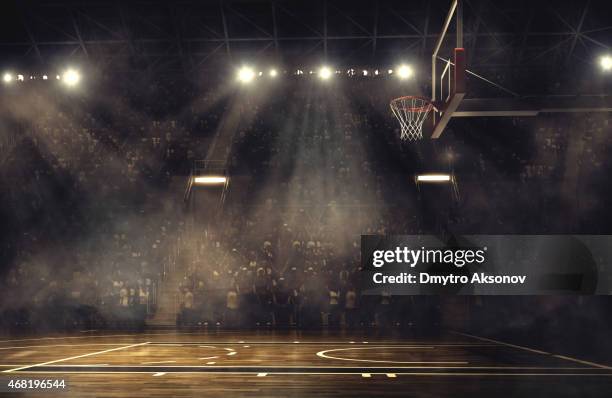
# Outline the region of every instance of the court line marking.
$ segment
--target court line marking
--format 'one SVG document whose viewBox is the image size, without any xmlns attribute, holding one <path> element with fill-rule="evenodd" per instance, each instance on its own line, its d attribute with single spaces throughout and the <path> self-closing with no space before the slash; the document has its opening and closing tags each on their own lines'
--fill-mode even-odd
<svg viewBox="0 0 612 398">
<path fill-rule="evenodd" d="M 525 369 L 532 370 L 594 370 L 594 368 L 578 367 L 548 367 L 526 366 L 360 366 L 349 366 L 348 368 L 354 368 L 367 370 L 372 369 L 387 369 L 391 368 L 396 369 L 464 369 L 468 370 L 473 369 L 486 370 L 484 369 L 517 370 Z M 305 365 L 301 366 L 297 365 L 280 366 L 252 365 L 222 365 L 212 369 L 220 368 L 224 369 L 229 368 L 246 368 L 287 369 L 296 368 L 309 369 L 341 369 L 344 367 L 332 366 L 313 366 Z M 43 365 L 46 367 L 54 367 L 61 368 L 80 367 L 84 368 L 89 367 L 108 366 L 108 364 L 88 364 L 86 365 L 77 364 L 73 365 Z M 183 368 L 210 369 L 210 366 L 196 365 L 166 365 L 161 368 Z M 160 366 L 152 365 L 142 366 L 144 365 L 112 365 L 112 368 L 160 368 Z M 12 366 L 20 366 L 18 365 L 9 365 Z"/>
<path fill-rule="evenodd" d="M 167 361 L 156 361 L 142 362 L 141 364 L 147 365 L 152 364 L 160 364 L 171 363 L 175 363 L 177 362 L 173 360 L 169 360 Z"/>
<path fill-rule="evenodd" d="M 95 346 L 121 346 L 121 343 L 86 343 L 84 344 L 61 344 L 57 345 L 53 344 L 49 345 L 41 345 L 23 346 L 1 347 L 0 346 L 0 350 L 22 349 L 31 348 L 47 348 L 68 347 L 72 347 Z"/>
<path fill-rule="evenodd" d="M 562 355 L 555 354 L 554 356 L 558 358 L 583 364 L 608 370 L 612 370 L 612 367 L 596 363 L 589 361 L 582 360 Z"/>
<path fill-rule="evenodd" d="M 218 346 L 223 345 L 237 345 L 242 344 L 265 345 L 290 345 L 294 344 L 309 345 L 356 345 L 353 343 L 332 341 L 310 342 L 281 342 L 259 341 L 254 341 L 239 343 L 235 342 L 213 341 L 206 341 L 202 342 L 184 342 L 179 344 L 184 346 L 199 345 L 214 345 Z M 450 343 L 409 341 L 401 342 L 378 341 L 376 342 L 370 342 L 356 343 L 357 345 L 364 344 L 370 345 L 375 344 L 389 346 L 406 346 L 449 347 L 472 347 L 489 346 L 493 347 L 498 346 L 498 344 L 486 343 L 476 343 L 462 342 Z M 174 342 L 154 341 L 150 345 L 167 345 L 178 344 Z"/>
<path fill-rule="evenodd" d="M 42 345 L 20 346 L 0 347 L 0 350 L 12 350 L 34 348 L 47 348 L 70 347 L 102 346 L 121 346 L 123 343 L 81 343 L 79 344 L 56 344 Z M 497 344 L 446 344 L 426 345 L 424 346 L 411 343 L 407 345 L 402 345 L 398 344 L 390 345 L 390 347 L 406 347 L 410 346 L 421 347 L 459 347 L 494 347 L 499 345 Z M 200 345 L 204 343 L 184 343 L 180 344 L 161 342 L 150 342 L 149 345 L 176 346 L 187 346 L 198 345 L 203 348 L 209 348 L 216 349 L 216 346 L 206 345 Z M 294 344 L 292 343 L 266 343 L 267 344 L 276 344 L 280 345 L 287 344 Z M 243 348 L 250 348 L 250 345 L 244 345 Z M 220 343 L 223 344 L 239 344 L 237 343 Z M 264 343 L 251 343 L 256 345 Z M 361 344 L 369 344 L 365 342 Z M 323 346 L 325 343 L 321 343 Z"/>
<path fill-rule="evenodd" d="M 104 366 L 108 366 L 108 364 L 102 363 L 100 364 L 76 364 L 70 365 L 68 366 L 75 367 L 91 367 Z M 0 364 L 0 367 L 16 367 L 23 366 L 23 364 Z M 47 365 L 45 366 L 52 367 L 58 367 L 67 366 L 65 365 Z"/>
<path fill-rule="evenodd" d="M 257 377 L 265 377 L 269 374 L 267 373 L 265 373 L 261 372 L 263 373 L 257 373 Z"/>
<path fill-rule="evenodd" d="M 155 377 L 162 376 L 166 374 L 165 372 L 159 372 L 152 375 Z"/>
<path fill-rule="evenodd" d="M 510 347 L 540 354 L 545 355 L 551 356 L 569 361 L 571 361 L 594 367 L 608 370 L 612 370 L 612 367 L 588 361 L 578 359 L 566 356 L 559 355 L 526 347 L 508 343 L 492 339 L 459 332 L 452 332 L 457 334 L 485 341 L 494 342 L 494 343 Z"/>
<path fill-rule="evenodd" d="M 168 336 L 172 335 L 177 336 L 203 335 L 208 333 L 201 331 L 196 332 L 174 332 L 152 333 L 111 334 L 90 335 L 84 336 L 68 336 L 44 337 L 21 339 L 14 339 L 0 340 L 0 343 L 5 343 L 27 341 L 56 340 L 73 339 L 89 339 L 98 338 L 121 337 L 133 337 L 135 338 L 143 336 Z M 257 341 L 234 341 L 215 341 L 211 344 L 246 344 L 250 343 L 265 344 L 291 344 L 291 342 L 258 341 Z M 303 344 L 348 344 L 347 342 L 341 341 L 294 341 Z M 388 344 L 401 343 L 396 340 L 388 340 L 382 341 L 380 343 Z M 198 344 L 196 343 L 190 342 L 187 344 Z M 207 344 L 205 341 L 200 344 Z"/>
<path fill-rule="evenodd" d="M 510 377 L 523 376 L 531 377 L 538 376 L 554 376 L 558 377 L 563 376 L 581 377 L 584 376 L 593 377 L 597 376 L 602 377 L 612 377 L 612 373 L 482 373 L 454 372 L 450 373 L 444 372 L 396 372 L 396 375 L 429 376 L 493 376 L 497 377 L 504 376 L 512 376 Z M 272 372 L 268 374 L 279 375 L 357 375 L 360 373 L 342 372 Z M 197 374 L 202 375 L 212 374 L 219 375 L 224 375 L 242 374 L 251 375 L 259 372 L 219 372 L 215 371 L 201 372 L 197 371 L 177 372 L 168 371 L 163 373 Z M 30 374 L 74 374 L 81 375 L 94 373 L 90 372 L 66 371 L 35 371 L 29 372 L 25 371 L 19 373 Z M 123 372 L 103 371 L 95 372 L 95 374 L 150 374 L 152 371 L 127 371 Z M 378 374 L 382 375 L 387 373 L 381 372 L 371 372 L 370 374 Z"/>
<path fill-rule="evenodd" d="M 204 331 L 188 332 L 180 332 L 177 331 L 173 332 L 147 333 L 116 334 L 104 334 L 84 336 L 67 336 L 47 337 L 43 337 L 23 339 L 16 339 L 0 340 L 0 343 L 12 342 L 27 341 L 54 340 L 71 339 L 107 338 L 105 337 L 128 337 L 151 336 L 165 336 L 169 335 L 180 336 L 201 335 L 210 334 Z M 235 341 L 216 341 L 213 343 L 234 344 L 242 344 Z M 262 341 L 260 343 L 264 343 L 278 344 L 270 341 Z M 341 341 L 328 342 L 330 343 L 341 344 Z M 315 341 L 306 343 L 313 344 L 319 343 Z M 193 342 L 188 344 L 194 344 Z"/>
<path fill-rule="evenodd" d="M 151 336 L 179 335 L 185 335 L 202 334 L 202 332 L 165 332 L 163 333 L 143 333 L 121 334 L 107 334 L 88 336 L 76 336 L 48 337 L 44 337 L 24 339 L 18 339 L 0 340 L 0 343 L 12 342 L 27 341 L 53 340 L 72 339 L 86 339 L 95 338 L 118 337 L 128 337 Z"/>
<path fill-rule="evenodd" d="M 115 351 L 122 350 L 134 347 L 141 346 L 149 344 L 147 341 L 143 343 L 139 343 L 101 351 L 80 355 L 61 359 L 50 361 L 45 362 L 37 364 L 23 366 L 12 369 L 2 371 L 2 373 L 8 373 L 39 366 L 45 366 L 47 365 L 65 361 L 82 358 L 97 355 Z"/>
<path fill-rule="evenodd" d="M 529 366 L 392 366 L 393 368 L 402 369 L 477 369 L 481 370 L 490 369 L 519 370 L 523 369 L 528 370 L 589 370 L 593 368 L 577 367 L 551 367 Z M 222 368 L 234 368 L 232 367 L 244 368 L 251 367 L 255 368 L 259 367 L 272 368 L 306 368 L 309 366 L 289 366 L 235 365 L 227 365 Z M 49 367 L 81 367 L 85 368 L 90 367 L 109 366 L 109 364 L 85 364 L 57 365 L 52 364 L 44 366 Z M 164 366 L 164 368 L 181 368 L 185 367 L 192 368 L 210 368 L 206 366 L 196 365 L 175 365 L 173 366 Z M 158 368 L 158 366 L 121 365 L 113 365 L 114 368 L 120 368 L 124 367 L 129 368 L 136 366 L 140 368 Z M 24 364 L 0 364 L 0 367 L 16 367 L 21 366 Z M 364 367 L 364 369 L 369 369 L 390 368 L 386 366 L 380 366 L 376 367 Z M 334 367 L 314 366 L 311 368 L 332 368 Z M 207 365 L 213 365 L 217 362 L 212 361 L 205 364 Z"/>
<path fill-rule="evenodd" d="M 381 346 L 370 346 L 366 347 L 360 347 L 340 348 L 324 350 L 317 352 L 316 355 L 321 358 L 357 362 L 380 363 L 389 363 L 412 364 L 452 364 L 459 365 L 463 364 L 466 365 L 470 362 L 462 361 L 404 361 L 382 360 L 368 359 L 350 358 L 336 357 L 326 354 L 330 352 L 356 350 L 370 350 L 390 348 L 397 348 L 399 347 Z M 434 349 L 432 346 L 405 346 L 401 348 Z"/>
</svg>

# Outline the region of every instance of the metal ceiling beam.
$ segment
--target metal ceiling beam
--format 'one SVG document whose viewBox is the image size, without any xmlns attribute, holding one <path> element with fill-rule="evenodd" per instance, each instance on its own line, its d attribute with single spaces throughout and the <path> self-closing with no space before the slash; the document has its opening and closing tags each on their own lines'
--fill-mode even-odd
<svg viewBox="0 0 612 398">
<path fill-rule="evenodd" d="M 186 53 L 183 46 L 182 35 L 180 26 L 182 25 L 182 20 L 180 10 L 178 7 L 176 7 L 169 10 L 171 16 L 174 33 L 174 39 L 179 55 L 179 59 L 181 66 L 182 70 L 186 73 L 188 68 L 185 65 L 185 59 Z M 189 57 L 190 64 L 194 65 L 193 64 L 191 57 Z"/>
<path fill-rule="evenodd" d="M 244 21 L 265 35 L 265 36 L 272 37 L 273 35 L 268 31 L 252 20 L 247 16 L 241 13 L 234 8 L 233 8 L 229 5 L 228 4 L 227 9 L 228 11 L 237 16 Z"/>
<path fill-rule="evenodd" d="M 256 53 L 273 46 L 278 55 L 282 42 L 302 42 L 307 46 L 321 44 L 326 58 L 332 51 L 348 56 L 363 49 L 364 41 L 370 46 L 373 57 L 389 46 L 382 46 L 392 40 L 420 40 L 420 55 L 426 55 L 438 34 L 430 34 L 431 18 L 437 18 L 438 10 L 434 7 L 430 9 L 430 2 L 415 14 L 405 15 L 402 9 L 391 9 L 386 1 L 373 0 L 374 4 L 368 2 L 368 8 L 373 11 L 373 21 L 366 26 L 353 11 L 323 0 L 317 2 L 318 9 L 304 14 L 296 3 L 273 0 L 253 0 L 248 3 L 258 5 L 257 12 L 265 11 L 265 25 L 251 13 L 238 8 L 238 4 L 220 0 L 216 19 L 206 31 L 195 29 L 197 18 L 177 20 L 175 15 L 173 22 L 174 34 L 168 32 L 165 26 L 158 26 L 160 21 L 167 21 L 168 16 L 158 2 L 144 0 L 146 12 L 130 20 L 129 16 L 137 9 L 127 9 L 124 2 L 116 1 L 110 4 L 103 2 L 96 4 L 66 0 L 37 6 L 29 10 L 28 21 L 35 21 L 37 25 L 27 26 L 22 40 L 0 43 L 0 47 L 22 46 L 42 62 L 42 55 L 53 50 L 51 46 L 72 46 L 89 56 L 108 56 L 113 50 L 112 44 L 127 45 L 132 56 L 136 55 L 136 47 L 150 49 L 139 55 L 148 56 L 159 50 L 138 44 L 158 44 L 162 52 L 167 44 L 176 46 L 179 57 L 197 54 L 191 52 L 189 43 L 211 43 L 197 53 L 206 57 L 210 48 L 225 47 L 225 52 L 231 57 L 232 43 L 246 43 L 239 48 Z M 480 39 L 486 37 L 498 41 L 498 46 L 516 53 L 512 62 L 525 65 L 550 62 L 545 56 L 553 51 L 560 55 L 568 55 L 568 60 L 582 54 L 576 47 L 579 40 L 588 50 L 587 54 L 596 52 L 598 47 L 609 49 L 611 43 L 594 35 L 612 27 L 592 26 L 589 21 L 595 13 L 595 2 L 588 3 L 581 11 L 578 24 L 566 13 L 551 8 L 545 9 L 546 15 L 553 13 L 567 27 L 566 31 L 532 31 L 535 11 L 543 8 L 530 5 L 530 15 L 522 32 L 494 32 L 485 23 L 488 19 L 482 8 L 490 12 L 501 12 L 508 21 L 515 21 L 515 16 L 521 9 L 502 8 L 490 1 L 484 6 L 485 0 L 481 0 L 480 11 L 476 12 L 472 32 L 465 32 L 466 39 L 471 40 L 468 47 L 486 52 L 481 59 L 469 58 L 473 63 L 495 65 L 505 62 L 494 49 L 495 43 Z M 329 35 L 330 24 L 345 19 L 360 30 L 348 27 L 347 31 L 359 33 Z M 103 6 L 120 9 L 113 17 L 116 21 L 91 17 Z M 59 39 L 43 40 L 38 29 L 42 24 L 62 33 Z M 254 33 L 263 32 L 261 36 L 239 35 L 250 31 L 238 27 L 233 32 L 234 21 L 255 27 Z M 47 12 L 54 6 L 56 10 L 69 8 L 70 14 L 57 20 L 44 17 L 58 14 Z M 330 46 L 334 40 L 353 40 L 354 44 L 342 50 L 335 50 L 337 46 Z M 154 26 L 159 33 L 153 31 L 152 38 L 138 37 L 138 33 L 149 31 L 148 26 Z M 202 3 L 186 0 L 180 0 L 174 5 L 181 7 L 187 5 L 197 7 Z M 392 31 L 399 28 L 399 34 L 380 34 L 389 23 Z M 283 27 L 294 25 L 300 29 L 284 32 Z M 532 37 L 542 38 L 537 46 L 533 44 Z M 184 32 L 199 32 L 190 37 L 185 37 Z M 424 25 L 415 26 L 411 21 L 423 21 Z M 283 46 L 284 51 L 291 52 L 293 47 Z M 119 35 L 114 22 L 124 32 Z M 333 9 L 331 21 L 328 6 Z M 90 37 L 98 31 L 101 37 Z M 536 58 L 535 52 L 545 55 Z M 204 5 L 204 10 L 210 10 L 209 5 Z M 324 27 L 320 26 L 322 13 Z M 291 31 L 300 34 L 291 37 Z M 49 38 L 58 37 L 52 32 Z M 577 24 L 572 26 L 568 21 Z M 86 30 L 91 26 L 93 31 Z M 103 16 L 106 11 L 100 11 Z"/>
<path fill-rule="evenodd" d="M 123 37 L 124 37 L 130 53 L 133 57 L 136 54 L 136 50 L 133 42 L 131 30 L 129 28 L 127 16 L 125 12 L 123 2 L 118 1 L 117 5 L 123 33 Z"/>
<path fill-rule="evenodd" d="M 421 56 L 425 56 L 425 51 L 426 49 L 428 32 L 430 20 L 431 8 L 431 3 L 427 2 L 425 19 L 424 28 L 422 34 L 422 36 Z"/>
<path fill-rule="evenodd" d="M 522 63 L 525 51 L 527 48 L 527 41 L 532 22 L 535 16 L 535 7 L 532 6 L 530 9 L 529 15 L 526 21 L 526 23 L 522 33 L 522 36 L 519 53 L 517 57 L 517 63 L 520 64 Z"/>
<path fill-rule="evenodd" d="M 327 4 L 327 0 L 323 0 L 323 37 L 324 55 L 325 59 L 327 59 L 328 51 L 328 24 L 327 11 L 328 9 Z"/>
<path fill-rule="evenodd" d="M 43 60 L 38 44 L 35 38 L 29 25 L 28 18 L 28 14 L 20 4 L 19 9 L 21 15 L 21 19 L 25 30 L 30 40 L 31 47 L 35 52 L 38 59 L 42 62 Z"/>
<path fill-rule="evenodd" d="M 372 32 L 372 56 L 375 56 L 377 43 L 378 25 L 380 6 L 378 1 L 376 1 L 375 4 L 374 14 L 374 18 Z"/>
<path fill-rule="evenodd" d="M 273 33 L 274 47 L 277 54 L 278 54 L 279 49 L 278 42 L 278 28 L 277 24 L 276 7 L 275 2 L 276 1 L 272 0 L 270 1 L 271 7 L 272 18 L 273 28 Z"/>
<path fill-rule="evenodd" d="M 249 42 L 274 41 L 274 37 L 224 37 L 220 38 L 194 37 L 183 37 L 182 41 L 187 43 L 192 42 L 209 42 L 213 43 L 222 42 Z M 424 36 L 418 34 L 394 34 L 380 35 L 376 36 L 378 40 L 409 39 L 417 39 L 422 40 Z M 328 35 L 326 40 L 373 40 L 373 35 Z M 82 41 L 85 45 L 100 44 L 125 44 L 128 40 L 123 39 L 83 39 Z M 73 40 L 37 40 L 38 46 L 51 45 L 79 45 L 80 41 L 76 38 Z M 277 41 L 306 41 L 321 40 L 325 36 L 278 36 Z M 135 43 L 161 43 L 174 42 L 175 38 L 139 38 L 132 41 Z M 31 46 L 31 41 L 14 41 L 10 42 L 0 42 L 0 47 L 23 46 Z M 574 35 L 570 33 L 556 33 L 549 36 L 558 40 L 569 41 Z M 610 46 L 589 37 L 583 34 L 582 37 L 593 42 L 599 46 L 609 48 Z M 499 37 L 515 37 L 515 34 L 503 33 L 493 33 Z M 426 39 L 433 39 L 438 38 L 438 34 L 430 34 L 425 35 Z M 464 35 L 465 39 L 475 36 L 467 31 Z M 488 37 L 489 34 L 479 32 L 478 37 Z M 542 46 L 534 46 L 531 48 L 542 48 Z M 558 45 L 557 41 L 552 45 Z M 530 32 L 529 36 L 534 36 Z"/>
<path fill-rule="evenodd" d="M 228 28 L 226 16 L 224 8 L 223 3 L 221 0 L 219 3 L 221 15 L 223 29 L 224 39 L 226 50 L 226 54 L 230 57 L 231 57 L 230 46 L 230 42 Z"/>
<path fill-rule="evenodd" d="M 72 7 L 68 7 L 68 12 L 71 18 L 72 25 L 75 32 L 78 43 L 81 49 L 87 58 L 89 58 L 89 53 L 86 47 L 83 39 L 81 33 L 77 20 L 77 16 Z"/>
<path fill-rule="evenodd" d="M 370 35 L 373 33 L 369 31 L 365 28 L 365 27 L 349 15 L 343 11 L 338 7 L 332 3 L 331 6 L 336 12 L 346 19 L 359 29 L 366 34 Z"/>
<path fill-rule="evenodd" d="M 475 52 L 478 39 L 478 35 L 483 17 L 485 7 L 485 3 L 486 2 L 482 1 L 479 6 L 477 12 L 475 25 L 473 30 L 473 34 L 471 37 L 470 49 L 467 54 L 468 54 L 468 64 L 470 59 L 474 59 Z"/>
<path fill-rule="evenodd" d="M 572 41 L 568 54 L 566 61 L 566 63 L 569 63 L 571 59 L 575 49 L 578 39 L 580 38 L 585 18 L 589 10 L 590 4 L 590 0 L 587 0 L 580 18 L 578 25 L 575 30 L 575 34 Z"/>
</svg>

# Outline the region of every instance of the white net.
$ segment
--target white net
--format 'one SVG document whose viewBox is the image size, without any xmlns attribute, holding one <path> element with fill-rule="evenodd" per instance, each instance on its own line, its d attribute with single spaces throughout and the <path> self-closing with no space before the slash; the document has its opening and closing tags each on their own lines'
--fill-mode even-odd
<svg viewBox="0 0 612 398">
<path fill-rule="evenodd" d="M 392 100 L 390 104 L 391 110 L 400 123 L 401 131 L 400 139 L 404 140 L 415 141 L 423 138 L 422 129 L 424 121 L 426 120 L 429 113 L 433 108 L 433 106 L 427 99 L 414 96 L 407 96 Z"/>
</svg>

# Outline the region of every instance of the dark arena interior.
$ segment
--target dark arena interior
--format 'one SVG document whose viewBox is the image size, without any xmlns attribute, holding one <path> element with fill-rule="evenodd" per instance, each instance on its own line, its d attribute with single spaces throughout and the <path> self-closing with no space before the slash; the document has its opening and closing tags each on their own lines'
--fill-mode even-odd
<svg viewBox="0 0 612 398">
<path fill-rule="evenodd" d="M 612 397 L 612 244 L 612 159 L 612 4 L 603 0 L 318 0 L 146 1 L 6 0 L 0 18 L 0 396 L 149 397 L 328 397 L 358 396 L 445 397 Z M 373 291 L 363 249 L 368 237 L 431 236 L 447 247 L 459 248 L 463 239 L 494 239 L 487 256 L 511 240 L 552 239 L 552 258 L 533 257 L 526 248 L 496 262 L 499 271 L 527 265 L 546 276 L 538 290 L 482 290 L 462 284 L 402 293 L 389 284 Z M 594 251 L 589 239 L 605 244 Z"/>
</svg>

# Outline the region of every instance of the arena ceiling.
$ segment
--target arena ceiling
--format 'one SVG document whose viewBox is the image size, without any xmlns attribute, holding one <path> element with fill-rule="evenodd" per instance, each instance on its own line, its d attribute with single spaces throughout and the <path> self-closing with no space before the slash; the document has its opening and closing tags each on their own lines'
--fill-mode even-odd
<svg viewBox="0 0 612 398">
<path fill-rule="evenodd" d="M 187 73 L 249 60 L 262 59 L 298 66 L 326 59 L 343 66 L 381 66 L 407 58 L 415 62 L 427 62 L 451 0 L 414 1 L 396 0 L 319 0 L 297 1 L 268 0 L 207 1 L 32 1 L 11 0 L 3 3 L 0 46 L 4 66 L 44 66 L 74 58 L 102 65 L 112 65 L 128 59 L 130 64 L 142 63 L 150 68 L 168 68 Z M 468 66 L 480 70 L 493 68 L 516 69 L 546 68 L 552 71 L 566 71 L 596 62 L 596 57 L 610 50 L 612 43 L 612 21 L 609 17 L 612 8 L 606 0 L 579 1 L 507 0 L 465 0 L 465 46 L 468 52 Z"/>
</svg>

